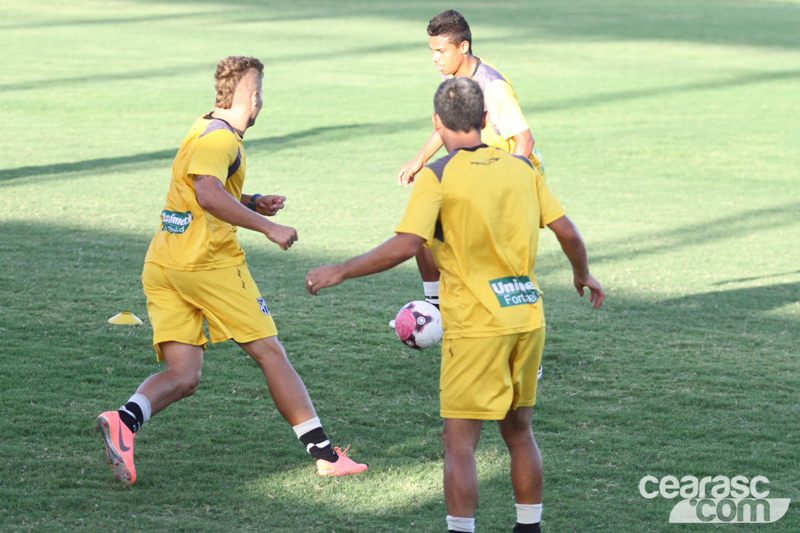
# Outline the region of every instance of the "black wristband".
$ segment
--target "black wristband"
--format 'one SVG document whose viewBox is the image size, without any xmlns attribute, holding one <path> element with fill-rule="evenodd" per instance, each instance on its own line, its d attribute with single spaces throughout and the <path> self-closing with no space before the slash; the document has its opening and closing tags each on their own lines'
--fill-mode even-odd
<svg viewBox="0 0 800 533">
<path fill-rule="evenodd" d="M 253 194 L 248 201 L 247 207 L 252 210 L 256 212 L 256 202 L 258 198 L 262 196 L 261 194 Z"/>
</svg>

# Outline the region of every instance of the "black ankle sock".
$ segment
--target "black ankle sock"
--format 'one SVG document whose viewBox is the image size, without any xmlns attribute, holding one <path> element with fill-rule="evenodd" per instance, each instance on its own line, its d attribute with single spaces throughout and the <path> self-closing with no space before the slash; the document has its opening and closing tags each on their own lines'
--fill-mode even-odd
<svg viewBox="0 0 800 533">
<path fill-rule="evenodd" d="M 513 533 L 540 533 L 540 523 L 536 522 L 538 523 L 532 524 L 524 524 L 516 523 L 513 529 Z"/>
<path fill-rule="evenodd" d="M 300 441 L 305 445 L 308 452 L 316 459 L 322 459 L 331 462 L 337 462 L 338 456 L 332 447 L 326 435 L 321 427 L 317 427 L 299 437 Z"/>
<path fill-rule="evenodd" d="M 128 428 L 131 432 L 136 433 L 144 422 L 144 417 L 140 407 L 134 402 L 127 402 L 118 412 L 121 420 Z"/>
</svg>

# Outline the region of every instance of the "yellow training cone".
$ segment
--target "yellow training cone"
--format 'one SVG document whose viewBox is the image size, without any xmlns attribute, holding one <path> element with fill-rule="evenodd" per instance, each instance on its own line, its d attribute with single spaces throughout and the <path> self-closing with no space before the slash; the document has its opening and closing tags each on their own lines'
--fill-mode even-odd
<svg viewBox="0 0 800 533">
<path fill-rule="evenodd" d="M 130 312 L 121 312 L 109 319 L 108 321 L 110 324 L 121 325 L 139 325 L 143 324 L 142 320 L 140 319 Z"/>
</svg>

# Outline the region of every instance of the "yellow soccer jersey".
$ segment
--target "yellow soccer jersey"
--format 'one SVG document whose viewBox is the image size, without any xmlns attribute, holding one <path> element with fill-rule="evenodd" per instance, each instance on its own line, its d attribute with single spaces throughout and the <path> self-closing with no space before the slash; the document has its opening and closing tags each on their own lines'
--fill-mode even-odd
<svg viewBox="0 0 800 533">
<path fill-rule="evenodd" d="M 232 196 L 238 200 L 241 196 L 245 172 L 245 162 L 241 136 L 224 120 L 213 118 L 209 114 L 196 121 L 185 138 L 173 162 L 171 183 L 168 191 L 166 204 L 161 214 L 161 229 L 151 241 L 145 260 L 171 269 L 192 271 L 227 267 L 241 264 L 245 256 L 236 237 L 237 227 L 218 219 L 201 208 L 197 203 L 194 180 L 194 175 L 208 175 L 217 177 Z"/>
<path fill-rule="evenodd" d="M 488 119 L 485 127 L 481 132 L 481 139 L 485 144 L 499 148 L 509 153 L 513 152 L 514 144 L 513 136 L 530 129 L 521 110 L 515 93 L 509 81 L 496 69 L 478 58 L 478 64 L 471 78 L 479 84 L 484 94 L 485 109 L 488 113 Z"/>
<path fill-rule="evenodd" d="M 431 247 L 435 261 L 441 273 L 439 294 L 445 338 L 479 337 L 531 331 L 542 326 L 544 321 L 540 292 L 535 280 L 534 269 L 540 229 L 564 215 L 559 202 L 549 189 L 542 176 L 527 158 L 511 155 L 500 149 L 483 145 L 472 149 L 457 150 L 425 167 L 417 175 L 406 212 L 395 232 L 419 235 Z"/>
</svg>

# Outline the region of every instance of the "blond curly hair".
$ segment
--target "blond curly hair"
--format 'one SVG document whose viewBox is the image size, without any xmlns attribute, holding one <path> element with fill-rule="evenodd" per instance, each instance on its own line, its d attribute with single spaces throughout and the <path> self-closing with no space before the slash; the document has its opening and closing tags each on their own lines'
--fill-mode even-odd
<svg viewBox="0 0 800 533">
<path fill-rule="evenodd" d="M 263 78 L 263 73 L 264 65 L 257 59 L 253 57 L 237 56 L 230 56 L 220 60 L 216 67 L 215 78 L 216 99 L 215 106 L 221 109 L 228 109 L 232 106 L 234 93 L 240 81 L 250 70 L 254 70 L 258 72 L 259 76 Z"/>
</svg>

